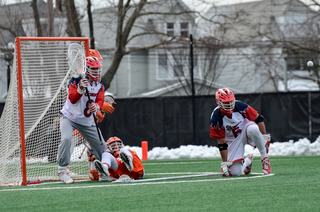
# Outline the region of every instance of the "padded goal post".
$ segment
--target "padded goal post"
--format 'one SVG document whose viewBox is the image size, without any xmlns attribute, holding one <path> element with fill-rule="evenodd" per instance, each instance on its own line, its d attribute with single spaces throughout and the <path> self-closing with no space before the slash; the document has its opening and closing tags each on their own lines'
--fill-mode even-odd
<svg viewBox="0 0 320 212">
<path fill-rule="evenodd" d="M 84 47 L 87 55 L 89 50 L 89 39 L 81 37 L 17 37 L 15 44 L 14 59 L 11 74 L 11 81 L 5 105 L 0 121 L 0 186 L 9 185 L 27 185 L 29 181 L 37 180 L 44 181 L 49 181 L 58 180 L 58 165 L 56 159 L 57 158 L 58 146 L 60 142 L 59 113 L 65 103 L 67 95 L 67 86 L 70 79 L 75 73 L 69 69 L 67 57 L 68 48 L 70 44 L 75 42 L 79 43 Z M 84 142 L 78 134 L 74 133 L 72 145 L 71 162 L 69 166 L 73 178 L 88 178 L 89 168 Z"/>
</svg>

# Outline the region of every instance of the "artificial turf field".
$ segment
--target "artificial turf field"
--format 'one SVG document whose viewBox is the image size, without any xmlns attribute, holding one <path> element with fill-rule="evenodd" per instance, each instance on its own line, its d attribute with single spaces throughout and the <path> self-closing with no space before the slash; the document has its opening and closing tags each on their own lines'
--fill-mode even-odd
<svg viewBox="0 0 320 212">
<path fill-rule="evenodd" d="M 182 179 L 146 182 L 117 183 L 92 181 L 77 181 L 73 184 L 63 184 L 59 182 L 50 182 L 37 185 L 10 187 L 0 187 L 0 211 L 107 211 L 143 211 L 161 212 L 174 211 L 257 211 L 261 212 L 266 211 L 310 211 L 315 212 L 320 210 L 320 156 L 293 156 L 291 157 L 270 157 L 273 175 L 267 176 L 256 174 L 245 176 L 226 178 L 221 176 L 199 177 Z M 146 173 L 145 179 L 200 174 L 206 172 L 219 172 L 221 159 L 180 159 L 178 160 L 151 160 L 143 162 Z M 254 157 L 252 173 L 262 173 L 260 157 Z"/>
</svg>

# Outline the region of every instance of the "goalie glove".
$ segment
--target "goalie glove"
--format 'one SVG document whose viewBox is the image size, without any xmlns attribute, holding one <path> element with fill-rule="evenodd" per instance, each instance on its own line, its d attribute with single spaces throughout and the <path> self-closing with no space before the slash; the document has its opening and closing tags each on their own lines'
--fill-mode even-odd
<svg viewBox="0 0 320 212">
<path fill-rule="evenodd" d="M 112 106 L 113 105 L 107 102 L 104 102 L 101 108 L 101 110 L 108 114 L 112 113 L 113 111 L 114 113 L 114 107 Z"/>
<path fill-rule="evenodd" d="M 90 103 L 89 110 L 91 113 L 95 113 L 100 110 L 100 106 L 98 104 L 94 103 L 92 103 L 91 105 Z"/>
<path fill-rule="evenodd" d="M 100 123 L 101 123 L 105 117 L 105 113 L 104 112 L 100 110 L 100 112 L 99 110 L 96 114 L 96 118 L 99 124 Z"/>
<path fill-rule="evenodd" d="M 92 149 L 91 148 L 87 148 L 87 154 L 88 160 L 89 162 L 93 162 L 95 160 L 95 156 Z"/>
<path fill-rule="evenodd" d="M 86 87 L 90 86 L 89 85 L 88 79 L 86 78 L 82 78 L 79 83 L 78 85 L 78 89 L 77 90 L 79 94 L 83 94 L 86 93 Z"/>
<path fill-rule="evenodd" d="M 232 175 L 229 173 L 229 168 L 232 164 L 232 162 L 222 162 L 221 165 L 221 171 L 223 172 L 223 176 L 228 177 Z"/>
</svg>

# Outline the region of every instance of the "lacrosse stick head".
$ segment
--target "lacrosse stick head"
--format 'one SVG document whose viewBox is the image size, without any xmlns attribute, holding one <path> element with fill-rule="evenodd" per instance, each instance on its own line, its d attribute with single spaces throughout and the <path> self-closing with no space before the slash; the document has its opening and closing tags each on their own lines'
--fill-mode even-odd
<svg viewBox="0 0 320 212">
<path fill-rule="evenodd" d="M 93 81 L 98 82 L 101 80 L 102 66 L 102 65 L 97 57 L 87 57 L 86 60 L 86 74 L 89 78 L 89 79 Z"/>
<path fill-rule="evenodd" d="M 87 67 L 86 61 L 86 57 L 84 49 L 79 43 L 73 43 L 69 45 L 67 57 L 69 63 L 69 67 L 77 74 L 83 77 L 85 76 L 86 72 L 86 65 Z"/>
<path fill-rule="evenodd" d="M 114 97 L 111 95 L 105 95 L 105 97 L 104 101 L 109 103 L 112 104 L 116 104 Z"/>
</svg>

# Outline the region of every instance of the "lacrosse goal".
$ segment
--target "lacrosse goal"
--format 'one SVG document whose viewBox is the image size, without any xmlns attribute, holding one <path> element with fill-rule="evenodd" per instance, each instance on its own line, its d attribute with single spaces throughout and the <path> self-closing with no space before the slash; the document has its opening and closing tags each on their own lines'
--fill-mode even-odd
<svg viewBox="0 0 320 212">
<path fill-rule="evenodd" d="M 15 44 L 14 59 L 12 69 L 10 86 L 5 105 L 0 121 L 0 186 L 9 185 L 27 185 L 29 181 L 35 180 L 48 181 L 58 180 L 58 165 L 56 160 L 57 156 L 58 146 L 60 142 L 59 113 L 65 102 L 67 95 L 67 85 L 74 72 L 69 69 L 67 57 L 68 48 L 71 43 L 80 43 L 88 54 L 89 48 L 89 42 L 88 38 L 30 37 L 17 37 Z M 72 144 L 74 148 L 72 153 L 70 167 L 72 178 L 88 178 L 89 169 L 85 149 L 84 141 L 75 133 Z"/>
</svg>

